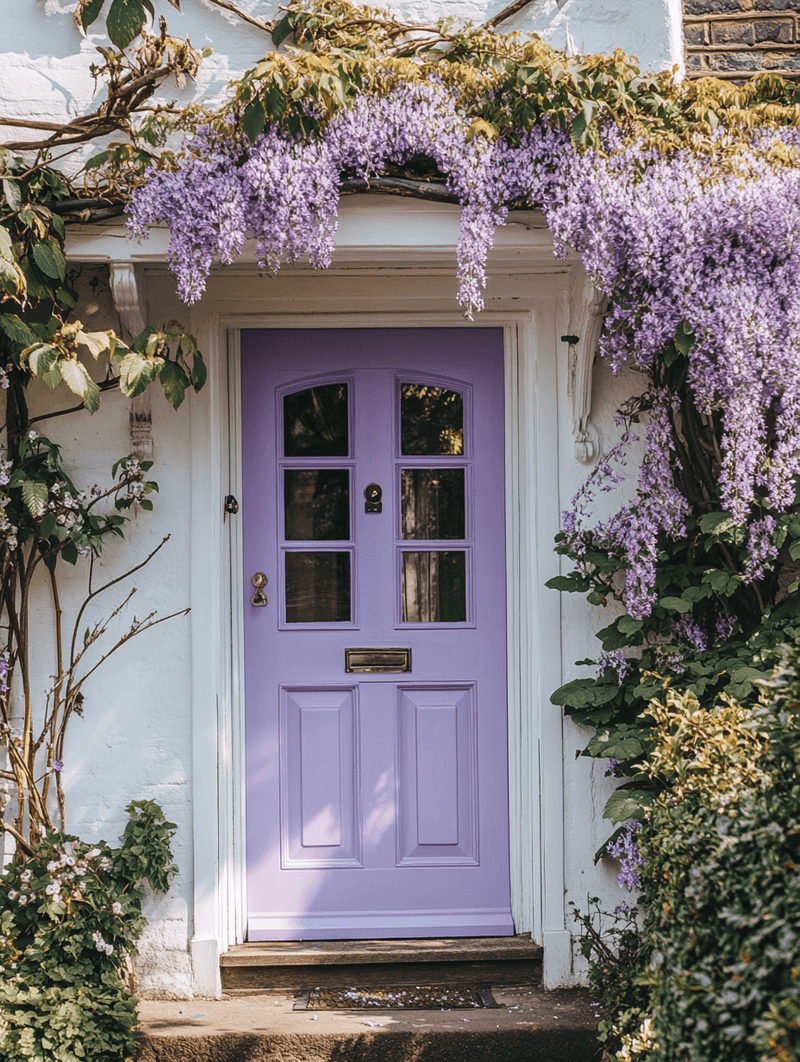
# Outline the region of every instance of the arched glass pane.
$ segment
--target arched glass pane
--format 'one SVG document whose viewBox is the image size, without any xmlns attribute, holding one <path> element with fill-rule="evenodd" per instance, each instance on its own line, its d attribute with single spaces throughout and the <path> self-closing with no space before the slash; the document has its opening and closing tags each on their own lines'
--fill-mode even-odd
<svg viewBox="0 0 800 1062">
<path fill-rule="evenodd" d="M 460 455 L 464 453 L 464 408 L 463 393 L 423 384 L 401 383 L 401 454 L 406 455 Z"/>
<path fill-rule="evenodd" d="M 284 453 L 286 457 L 339 457 L 348 455 L 348 387 L 346 383 L 335 383 L 310 388 L 287 395 L 283 398 L 284 426 Z"/>
</svg>

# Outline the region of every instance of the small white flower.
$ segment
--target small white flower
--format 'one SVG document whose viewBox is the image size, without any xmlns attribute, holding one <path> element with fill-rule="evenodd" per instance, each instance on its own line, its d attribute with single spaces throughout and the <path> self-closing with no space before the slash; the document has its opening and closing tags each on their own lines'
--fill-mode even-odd
<svg viewBox="0 0 800 1062">
<path fill-rule="evenodd" d="M 34 429 L 30 429 L 27 434 L 27 438 L 32 441 L 36 440 L 39 437 L 39 433 Z"/>
<path fill-rule="evenodd" d="M 100 850 L 96 848 L 92 848 L 91 850 L 86 853 L 86 858 L 93 858 L 100 855 Z"/>
<path fill-rule="evenodd" d="M 123 915 L 124 911 L 122 904 L 118 902 L 114 902 L 111 906 L 111 911 L 116 915 Z"/>
<path fill-rule="evenodd" d="M 110 956 L 114 950 L 114 946 L 111 944 L 105 944 L 104 949 L 105 953 Z"/>
<path fill-rule="evenodd" d="M 52 882 L 45 887 L 45 893 L 57 897 L 60 892 L 60 882 Z"/>
<path fill-rule="evenodd" d="M 18 898 L 19 894 L 14 890 L 9 890 L 8 895 L 8 896 L 10 900 L 14 900 Z"/>
<path fill-rule="evenodd" d="M 106 870 L 110 869 L 111 865 L 111 860 L 104 856 L 99 862 L 99 868 L 102 870 Z"/>
</svg>

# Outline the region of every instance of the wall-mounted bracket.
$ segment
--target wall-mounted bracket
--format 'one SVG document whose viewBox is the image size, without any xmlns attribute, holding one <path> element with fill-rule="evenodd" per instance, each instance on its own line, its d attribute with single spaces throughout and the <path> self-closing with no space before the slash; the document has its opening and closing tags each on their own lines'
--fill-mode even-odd
<svg viewBox="0 0 800 1062">
<path fill-rule="evenodd" d="M 591 464 L 598 457 L 598 445 L 595 431 L 591 425 L 593 367 L 604 316 L 607 306 L 607 299 L 593 287 L 588 277 L 580 266 L 576 264 L 573 273 L 570 296 L 570 313 L 568 334 L 562 337 L 562 341 L 568 344 L 569 353 L 567 390 L 572 409 L 572 425 L 575 458 L 583 464 Z"/>
<path fill-rule="evenodd" d="M 141 333 L 146 326 L 137 276 L 133 262 L 111 262 L 110 269 L 110 287 L 115 306 L 125 334 L 124 338 L 129 341 Z M 149 388 L 131 400 L 129 430 L 133 454 L 140 460 L 152 459 L 153 451 L 151 402 Z"/>
</svg>

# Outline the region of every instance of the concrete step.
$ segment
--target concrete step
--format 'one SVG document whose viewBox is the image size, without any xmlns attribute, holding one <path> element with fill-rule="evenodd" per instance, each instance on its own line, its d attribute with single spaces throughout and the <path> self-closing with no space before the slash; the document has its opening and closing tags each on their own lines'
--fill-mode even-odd
<svg viewBox="0 0 800 1062">
<path fill-rule="evenodd" d="M 223 991 L 227 996 L 315 986 L 330 986 L 363 983 L 380 987 L 387 985 L 481 983 L 537 985 L 541 979 L 541 947 L 532 942 L 528 934 L 513 937 L 394 940 L 269 942 L 249 943 L 233 947 L 220 958 Z"/>
<path fill-rule="evenodd" d="M 135 1062 L 597 1062 L 600 1053 L 595 1034 L 598 1012 L 585 989 L 547 992 L 536 986 L 505 987 L 493 985 L 493 995 L 502 1008 L 493 1010 L 328 1012 L 293 1011 L 293 993 L 262 994 L 220 1000 L 146 1001 L 139 1004 L 141 1044 Z"/>
</svg>

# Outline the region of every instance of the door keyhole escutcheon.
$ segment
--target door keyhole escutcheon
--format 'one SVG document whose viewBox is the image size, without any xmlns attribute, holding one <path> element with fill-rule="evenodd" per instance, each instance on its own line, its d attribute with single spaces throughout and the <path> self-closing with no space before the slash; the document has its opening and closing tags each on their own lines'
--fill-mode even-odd
<svg viewBox="0 0 800 1062">
<path fill-rule="evenodd" d="M 252 605 L 262 607 L 267 605 L 268 601 L 264 592 L 264 588 L 268 581 L 267 576 L 261 572 L 257 572 L 251 576 L 251 583 L 255 589 L 251 602 Z"/>
<path fill-rule="evenodd" d="M 376 483 L 369 483 L 364 490 L 365 504 L 365 513 L 382 513 L 382 489 L 380 485 Z"/>
</svg>

